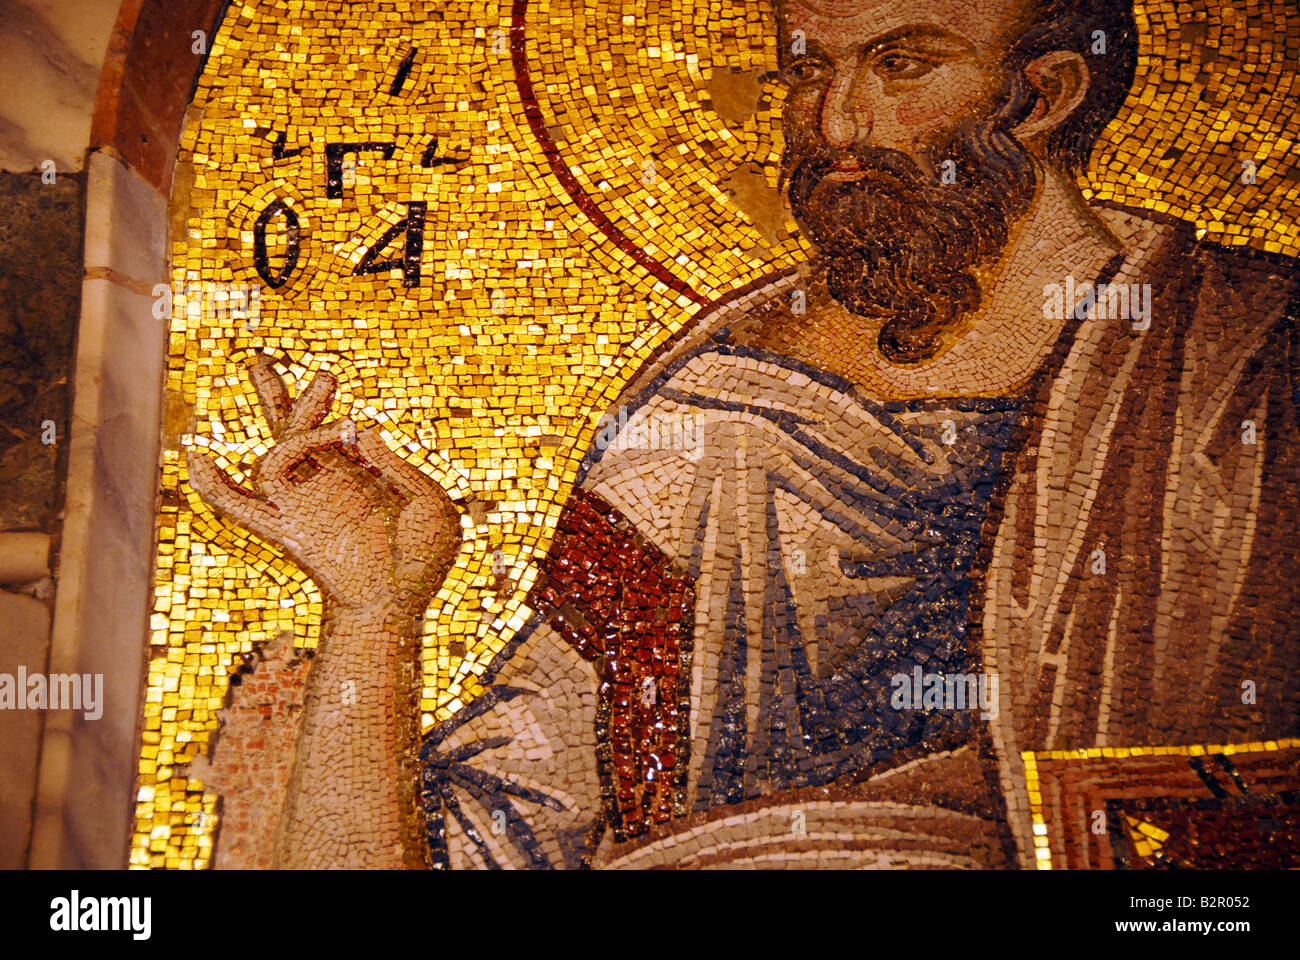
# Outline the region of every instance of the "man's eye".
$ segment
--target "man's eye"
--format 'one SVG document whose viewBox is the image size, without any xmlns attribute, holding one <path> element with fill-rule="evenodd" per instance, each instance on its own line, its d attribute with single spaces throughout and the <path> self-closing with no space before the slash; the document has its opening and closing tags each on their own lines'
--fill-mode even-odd
<svg viewBox="0 0 1300 960">
<path fill-rule="evenodd" d="M 825 65 L 820 61 L 813 59 L 804 59 L 793 62 L 784 69 L 783 76 L 789 82 L 795 84 L 802 84 L 816 81 L 824 75 Z"/>
<path fill-rule="evenodd" d="M 895 52 L 884 54 L 876 60 L 875 68 L 878 73 L 887 79 L 896 80 L 914 79 L 923 76 L 932 70 L 937 65 L 932 61 Z"/>
</svg>

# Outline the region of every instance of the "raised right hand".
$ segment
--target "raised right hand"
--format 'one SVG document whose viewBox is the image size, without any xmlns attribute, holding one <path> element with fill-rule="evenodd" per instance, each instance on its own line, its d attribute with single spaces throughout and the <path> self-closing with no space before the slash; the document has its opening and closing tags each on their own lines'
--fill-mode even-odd
<svg viewBox="0 0 1300 960">
<path fill-rule="evenodd" d="M 440 485 L 388 448 L 373 428 L 359 431 L 349 418 L 325 424 L 338 379 L 322 370 L 294 402 L 269 358 L 262 356 L 248 370 L 276 444 L 254 465 L 251 491 L 237 484 L 207 455 L 194 448 L 186 456 L 190 484 L 214 510 L 282 550 L 301 566 L 330 600 L 347 607 L 376 609 L 393 604 L 411 616 L 420 616 L 453 564 L 461 542 L 460 513 Z"/>
</svg>

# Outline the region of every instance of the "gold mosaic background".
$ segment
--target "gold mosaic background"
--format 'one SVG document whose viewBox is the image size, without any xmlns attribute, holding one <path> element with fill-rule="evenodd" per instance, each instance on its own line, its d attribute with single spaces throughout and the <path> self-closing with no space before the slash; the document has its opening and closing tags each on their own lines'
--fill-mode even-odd
<svg viewBox="0 0 1300 960">
<path fill-rule="evenodd" d="M 390 443 L 447 486 L 466 509 L 464 549 L 426 619 L 423 724 L 426 728 L 478 693 L 474 677 L 528 614 L 521 604 L 599 415 L 650 352 L 695 312 L 692 302 L 651 277 L 596 229 L 560 186 L 523 116 L 510 51 L 510 4 L 457 2 L 236 2 L 216 37 L 184 131 L 172 212 L 173 284 L 255 282 L 251 231 L 258 212 L 276 197 L 290 201 L 302 221 L 302 257 L 290 283 L 262 297 L 260 322 L 205 316 L 198 302 L 176 299 L 171 327 L 155 598 L 143 726 L 133 867 L 204 867 L 210 861 L 215 799 L 180 765 L 204 752 L 240 654 L 286 630 L 304 647 L 318 640 L 322 598 L 306 577 L 272 549 L 212 515 L 185 483 L 184 443 L 205 445 L 239 478 L 270 442 L 243 370 L 251 355 L 270 351 L 301 387 L 324 364 L 341 377 L 333 414 L 381 424 Z M 761 77 L 776 65 L 769 8 L 763 2 L 662 0 L 653 2 L 532 2 L 527 12 L 528 61 L 545 123 L 581 186 L 623 233 L 709 299 L 798 259 L 805 252 L 775 192 L 780 90 Z M 1300 51 L 1300 15 L 1243 1 L 1214 14 L 1200 1 L 1143 10 L 1144 53 L 1138 86 L 1088 173 L 1089 189 L 1101 197 L 1173 212 L 1233 241 L 1299 254 L 1296 96 L 1287 97 Z M 353 277 L 352 267 L 414 199 L 428 202 L 421 287 L 406 289 L 398 273 Z M 362 152 L 345 170 L 345 198 L 326 199 L 326 142 L 396 141 L 393 158 Z M 434 136 L 438 155 L 467 161 L 425 170 L 419 159 Z M 416 59 L 399 94 L 389 95 L 400 64 L 413 47 Z M 1257 163 L 1255 187 L 1239 183 L 1244 158 Z"/>
</svg>

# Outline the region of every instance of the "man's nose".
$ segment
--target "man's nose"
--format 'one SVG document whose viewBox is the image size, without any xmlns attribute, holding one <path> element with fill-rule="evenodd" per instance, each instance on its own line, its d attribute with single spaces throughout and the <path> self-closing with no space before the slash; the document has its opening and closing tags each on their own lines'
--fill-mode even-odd
<svg viewBox="0 0 1300 960">
<path fill-rule="evenodd" d="M 855 74 L 855 70 L 835 73 L 828 86 L 822 105 L 820 124 L 822 135 L 827 144 L 838 149 L 846 149 L 865 143 L 870 135 L 873 121 L 872 112 L 862 89 L 865 84 Z"/>
</svg>

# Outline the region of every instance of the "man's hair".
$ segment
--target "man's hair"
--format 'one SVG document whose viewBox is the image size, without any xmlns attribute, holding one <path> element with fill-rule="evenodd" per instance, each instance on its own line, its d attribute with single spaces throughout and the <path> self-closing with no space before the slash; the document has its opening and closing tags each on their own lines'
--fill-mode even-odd
<svg viewBox="0 0 1300 960">
<path fill-rule="evenodd" d="M 1084 57 L 1090 74 L 1089 87 L 1082 102 L 1051 135 L 1048 144 L 1049 157 L 1076 175 L 1085 167 L 1098 138 L 1123 105 L 1134 82 L 1139 44 L 1132 0 L 1042 0 L 1031 4 L 1031 25 L 1012 46 L 1005 61 L 1010 83 L 1009 102 L 1003 113 L 1011 115 L 1013 125 L 1030 114 L 1039 95 L 1027 79 L 1024 68 L 1035 59 L 1056 50 L 1074 51 Z M 1098 41 L 1104 42 L 1104 53 L 1091 52 Z"/>
</svg>

